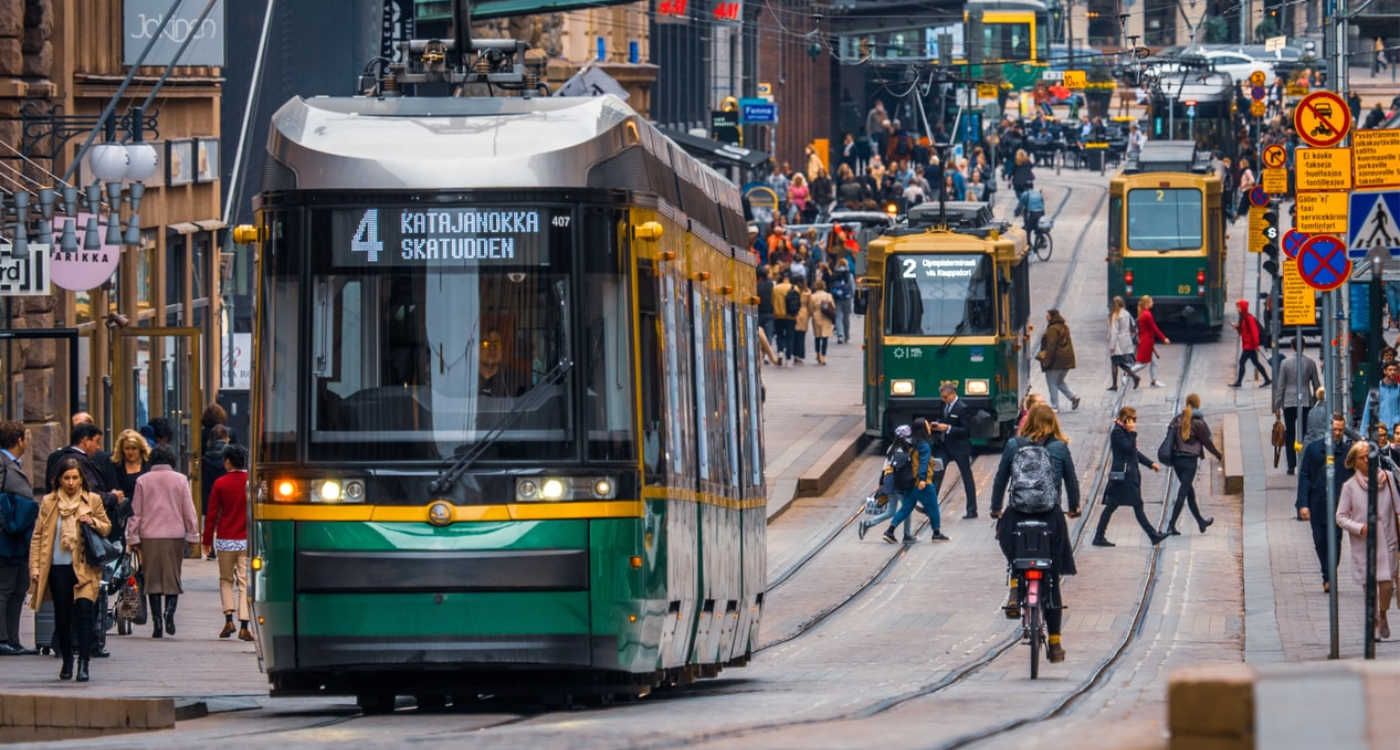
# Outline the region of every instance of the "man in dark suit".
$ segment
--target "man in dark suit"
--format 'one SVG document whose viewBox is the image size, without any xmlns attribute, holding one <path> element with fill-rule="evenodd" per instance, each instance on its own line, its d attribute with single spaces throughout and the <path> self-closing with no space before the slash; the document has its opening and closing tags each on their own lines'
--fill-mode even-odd
<svg viewBox="0 0 1400 750">
<path fill-rule="evenodd" d="M 977 494 L 971 467 L 971 457 L 972 449 L 968 424 L 970 416 L 968 407 L 958 398 L 956 385 L 945 384 L 940 387 L 940 396 L 943 402 L 943 408 L 931 418 L 934 430 L 942 434 L 942 438 L 937 455 L 947 463 L 955 463 L 958 468 L 966 498 L 966 514 L 964 518 L 977 518 Z M 937 497 L 943 480 L 947 473 L 946 469 L 934 479 L 933 494 Z"/>
<path fill-rule="evenodd" d="M 1299 520 L 1309 520 L 1315 551 L 1321 571 L 1324 591 L 1329 591 L 1331 576 L 1327 564 L 1329 527 L 1336 539 L 1336 550 L 1341 551 L 1341 530 L 1327 512 L 1326 453 L 1326 437 L 1308 443 L 1299 459 L 1298 476 L 1295 505 Z M 1352 470 L 1345 468 L 1345 458 L 1352 444 L 1345 434 L 1345 422 L 1341 414 L 1334 414 L 1331 427 L 1334 450 L 1334 482 L 1339 496 L 1343 484 L 1352 476 Z"/>
</svg>

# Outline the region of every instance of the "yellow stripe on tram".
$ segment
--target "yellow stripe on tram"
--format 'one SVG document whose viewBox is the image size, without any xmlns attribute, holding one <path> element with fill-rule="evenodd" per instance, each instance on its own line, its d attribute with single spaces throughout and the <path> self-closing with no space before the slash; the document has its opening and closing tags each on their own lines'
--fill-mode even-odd
<svg viewBox="0 0 1400 750">
<path fill-rule="evenodd" d="M 452 523 L 469 522 L 503 522 L 527 520 L 549 520 L 642 517 L 644 505 L 641 500 L 609 500 L 602 501 L 520 503 L 452 506 Z M 261 503 L 255 506 L 255 519 L 267 521 L 281 520 L 300 521 L 353 522 L 428 522 L 431 503 L 416 506 L 284 504 Z"/>
</svg>

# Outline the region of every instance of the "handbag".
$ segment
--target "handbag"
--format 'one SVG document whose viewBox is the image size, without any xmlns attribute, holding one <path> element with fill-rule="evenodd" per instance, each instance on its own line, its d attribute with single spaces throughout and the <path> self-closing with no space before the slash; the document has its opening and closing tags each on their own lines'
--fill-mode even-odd
<svg viewBox="0 0 1400 750">
<path fill-rule="evenodd" d="M 1175 440 L 1177 435 L 1177 420 L 1173 420 L 1169 426 L 1167 432 L 1157 450 L 1157 454 L 1158 463 L 1165 465 L 1170 465 L 1173 460 L 1175 444 Z"/>
<path fill-rule="evenodd" d="M 1273 463 L 1274 469 L 1278 467 L 1280 458 L 1286 439 L 1286 427 L 1278 415 L 1275 415 L 1275 420 L 1271 432 L 1271 443 L 1273 447 Z"/>
<path fill-rule="evenodd" d="M 120 556 L 120 549 L 116 544 L 108 540 L 93 527 L 86 524 L 81 524 L 86 556 L 89 563 L 100 568 Z"/>
</svg>

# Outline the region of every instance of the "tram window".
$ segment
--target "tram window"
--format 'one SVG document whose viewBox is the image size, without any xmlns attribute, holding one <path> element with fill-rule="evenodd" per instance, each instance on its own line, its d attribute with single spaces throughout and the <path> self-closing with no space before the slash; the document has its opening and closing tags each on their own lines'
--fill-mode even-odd
<svg viewBox="0 0 1400 750">
<path fill-rule="evenodd" d="M 728 460 L 727 485 L 736 491 L 740 485 L 739 452 L 739 408 L 738 381 L 735 358 L 741 355 L 734 334 L 734 309 L 726 305 L 723 310 L 724 343 L 718 354 L 723 358 L 724 373 L 726 389 L 726 404 L 728 451 Z"/>
<path fill-rule="evenodd" d="M 886 277 L 888 281 L 886 308 L 887 334 L 941 336 L 995 334 L 994 268 L 990 256 L 983 254 L 902 254 L 893 256 L 887 262 Z"/>
<path fill-rule="evenodd" d="M 1031 60 L 1031 25 L 1027 23 L 983 23 L 984 45 L 984 59 L 988 61 L 1003 62 L 1026 62 Z"/>
<path fill-rule="evenodd" d="M 260 379 L 260 396 L 254 401 L 262 411 L 260 445 L 261 461 L 291 461 L 296 459 L 297 395 L 300 382 L 302 346 L 299 321 L 301 259 L 300 254 L 301 222 L 297 213 L 269 216 L 270 239 L 265 250 L 264 265 L 269 278 L 262 286 L 259 310 L 265 361 Z"/>
<path fill-rule="evenodd" d="M 1119 196 L 1114 194 L 1109 203 L 1107 247 L 1110 256 L 1115 256 L 1121 253 L 1122 213 L 1123 199 Z"/>
<path fill-rule="evenodd" d="M 1203 192 L 1195 188 L 1141 188 L 1128 191 L 1127 246 L 1132 251 L 1147 251 L 1204 250 L 1203 235 Z"/>
<path fill-rule="evenodd" d="M 756 488 L 763 484 L 763 445 L 760 439 L 763 396 L 763 388 L 758 379 L 756 350 L 753 356 L 744 356 L 748 389 L 748 407 L 749 464 L 751 485 Z M 747 341 L 756 342 L 758 337 L 756 318 L 750 315 L 744 315 L 744 322 Z"/>
<path fill-rule="evenodd" d="M 698 287 L 693 289 L 691 302 L 693 314 L 692 326 L 693 340 L 695 399 L 696 431 L 698 450 L 699 479 L 703 482 L 711 479 L 711 465 L 708 412 L 710 401 L 709 391 L 710 387 L 706 353 L 706 329 L 708 322 L 703 295 Z"/>
<path fill-rule="evenodd" d="M 638 281 L 640 319 L 638 328 L 641 357 L 642 419 L 642 452 L 647 484 L 664 484 L 666 437 L 663 428 L 666 412 L 664 400 L 664 362 L 661 344 L 662 328 L 658 296 L 658 282 L 651 264 L 648 260 L 639 264 L 640 275 Z"/>
<path fill-rule="evenodd" d="M 583 218 L 583 244 L 589 251 L 583 254 L 583 277 L 586 293 L 581 300 L 584 314 L 584 336 L 582 358 L 579 364 L 586 380 L 584 409 L 587 422 L 588 454 L 591 459 L 620 460 L 633 458 L 634 402 L 632 392 L 634 374 L 630 333 L 631 312 L 624 232 L 620 230 L 622 217 L 609 209 L 587 209 Z"/>
</svg>

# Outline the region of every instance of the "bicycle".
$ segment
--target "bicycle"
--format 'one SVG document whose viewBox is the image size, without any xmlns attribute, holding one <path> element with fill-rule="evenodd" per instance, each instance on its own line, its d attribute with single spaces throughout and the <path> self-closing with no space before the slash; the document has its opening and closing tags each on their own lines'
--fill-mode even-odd
<svg viewBox="0 0 1400 750">
<path fill-rule="evenodd" d="M 1030 679 L 1038 679 L 1041 649 L 1048 649 L 1048 638 L 1044 615 L 1044 609 L 1059 606 L 1054 589 L 1054 563 L 1052 555 L 1053 536 L 1048 524 L 1041 521 L 1025 520 L 1019 522 L 1014 533 L 1016 540 L 1016 555 L 1011 564 L 1011 574 L 1017 582 L 1017 599 L 1022 621 L 1022 640 L 1030 646 Z"/>
<path fill-rule="evenodd" d="M 1031 248 L 1037 258 L 1043 262 L 1049 261 L 1053 254 L 1053 239 L 1051 232 L 1054 222 L 1053 218 L 1041 216 L 1031 235 Z"/>
</svg>

